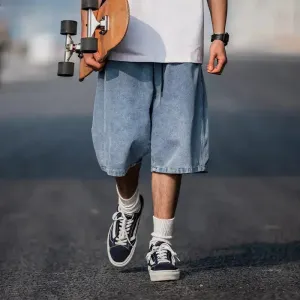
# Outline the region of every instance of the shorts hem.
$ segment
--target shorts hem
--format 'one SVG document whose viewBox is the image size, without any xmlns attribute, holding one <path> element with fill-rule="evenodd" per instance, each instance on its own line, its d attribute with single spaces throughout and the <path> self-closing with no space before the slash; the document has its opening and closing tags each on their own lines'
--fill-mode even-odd
<svg viewBox="0 0 300 300">
<path fill-rule="evenodd" d="M 151 170 L 152 172 L 170 174 L 187 174 L 194 173 L 203 172 L 207 171 L 206 165 L 200 165 L 198 166 L 192 167 L 178 168 L 160 167 L 151 167 Z"/>
<path fill-rule="evenodd" d="M 100 165 L 100 167 L 107 175 L 115 177 L 121 177 L 125 176 L 130 168 L 135 166 L 142 162 L 142 160 L 140 160 L 132 164 L 130 164 L 127 168 L 121 169 L 112 169 L 102 165 Z"/>
</svg>

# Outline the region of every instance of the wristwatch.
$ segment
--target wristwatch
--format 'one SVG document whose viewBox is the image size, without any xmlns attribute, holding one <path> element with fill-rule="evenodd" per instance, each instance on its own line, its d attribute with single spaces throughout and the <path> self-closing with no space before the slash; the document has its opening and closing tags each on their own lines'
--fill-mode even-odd
<svg viewBox="0 0 300 300">
<path fill-rule="evenodd" d="M 223 33 L 225 34 L 212 34 L 211 38 L 211 42 L 215 41 L 216 40 L 221 40 L 224 44 L 226 47 L 229 41 L 229 34 L 227 33 Z"/>
</svg>

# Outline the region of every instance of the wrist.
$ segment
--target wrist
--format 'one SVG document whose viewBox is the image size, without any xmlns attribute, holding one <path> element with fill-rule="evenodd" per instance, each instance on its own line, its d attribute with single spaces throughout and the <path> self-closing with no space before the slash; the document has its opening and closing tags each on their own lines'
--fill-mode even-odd
<svg viewBox="0 0 300 300">
<path fill-rule="evenodd" d="M 229 34 L 225 32 L 223 33 L 213 33 L 211 37 L 211 42 L 213 42 L 217 40 L 218 40 L 224 43 L 224 44 L 226 47 L 229 41 Z"/>
<path fill-rule="evenodd" d="M 83 28 L 81 32 L 81 38 L 86 38 L 87 36 L 87 34 L 86 29 Z"/>
</svg>

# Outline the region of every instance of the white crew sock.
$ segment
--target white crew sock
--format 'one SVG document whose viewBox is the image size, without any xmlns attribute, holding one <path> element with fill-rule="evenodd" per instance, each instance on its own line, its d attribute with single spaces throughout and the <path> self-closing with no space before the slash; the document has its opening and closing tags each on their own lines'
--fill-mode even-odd
<svg viewBox="0 0 300 300">
<path fill-rule="evenodd" d="M 122 212 L 126 214 L 132 214 L 139 211 L 141 207 L 140 198 L 140 194 L 138 188 L 136 190 L 134 194 L 131 198 L 127 199 L 122 198 L 122 197 L 119 192 L 118 187 L 116 187 L 118 195 L 118 201 L 119 207 Z"/>
<path fill-rule="evenodd" d="M 160 219 L 153 216 L 153 219 L 154 229 L 151 235 L 155 238 L 161 238 L 167 240 L 171 240 L 173 235 L 173 232 L 174 218 L 172 219 Z"/>
</svg>

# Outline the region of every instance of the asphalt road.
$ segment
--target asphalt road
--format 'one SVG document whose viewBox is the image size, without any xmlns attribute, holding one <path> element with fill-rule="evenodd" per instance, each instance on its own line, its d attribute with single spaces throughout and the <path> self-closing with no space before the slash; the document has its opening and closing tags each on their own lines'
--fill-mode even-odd
<svg viewBox="0 0 300 300">
<path fill-rule="evenodd" d="M 42 82 L 23 82 L 5 85 L 0 90 L 0 300 L 59 299 L 66 300 L 93 299 L 300 299 L 300 78 L 299 74 L 300 60 L 276 58 L 262 60 L 232 60 L 222 77 L 206 76 L 210 110 L 211 158 L 208 174 L 185 175 L 176 219 L 174 247 L 181 261 L 182 278 L 179 282 L 151 283 L 146 268 L 145 257 L 152 228 L 149 163 L 146 158 L 142 171 L 140 188 L 147 200 L 140 227 L 137 251 L 130 265 L 123 269 L 116 269 L 110 265 L 106 253 L 106 236 L 116 204 L 115 183 L 99 169 L 93 149 L 90 132 L 95 76 L 83 83 L 78 83 L 76 79 L 58 79 L 52 76 Z"/>
</svg>

